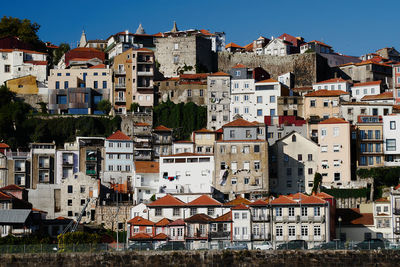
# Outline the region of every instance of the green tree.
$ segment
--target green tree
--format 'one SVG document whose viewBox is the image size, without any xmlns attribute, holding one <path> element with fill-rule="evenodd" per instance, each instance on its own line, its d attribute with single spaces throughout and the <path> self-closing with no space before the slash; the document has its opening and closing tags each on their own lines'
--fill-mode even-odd
<svg viewBox="0 0 400 267">
<path fill-rule="evenodd" d="M 105 99 L 101 100 L 97 105 L 97 109 L 104 112 L 107 116 L 110 113 L 112 106 L 110 102 L 111 101 L 109 101 Z"/>
<path fill-rule="evenodd" d="M 314 181 L 312 191 L 314 193 L 318 193 L 320 186 L 322 182 L 322 176 L 319 172 L 315 173 L 314 177 Z"/>
<path fill-rule="evenodd" d="M 139 104 L 135 102 L 131 103 L 130 107 L 130 111 L 133 112 L 137 112 L 139 110 L 140 112 L 140 108 L 141 108 Z"/>
<path fill-rule="evenodd" d="M 53 64 L 56 65 L 58 64 L 61 58 L 64 54 L 70 50 L 70 48 L 69 44 L 65 43 L 61 43 L 58 47 L 58 48 L 53 51 Z"/>
<path fill-rule="evenodd" d="M 40 112 L 43 114 L 48 114 L 47 103 L 43 102 L 39 102 L 37 103 L 40 107 Z"/>
</svg>

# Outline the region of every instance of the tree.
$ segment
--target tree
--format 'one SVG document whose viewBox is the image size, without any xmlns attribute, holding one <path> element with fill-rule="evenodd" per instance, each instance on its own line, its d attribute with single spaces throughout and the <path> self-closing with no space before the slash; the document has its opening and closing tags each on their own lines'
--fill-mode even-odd
<svg viewBox="0 0 400 267">
<path fill-rule="evenodd" d="M 40 110 L 42 114 L 48 114 L 47 103 L 43 102 L 39 102 L 37 103 L 40 107 Z"/>
<path fill-rule="evenodd" d="M 130 111 L 133 112 L 141 111 L 140 110 L 140 105 L 138 103 L 134 102 L 132 103 L 131 103 L 130 107 Z"/>
<path fill-rule="evenodd" d="M 27 19 L 22 19 L 4 16 L 0 22 L 0 38 L 10 36 L 14 36 L 19 38 L 23 42 L 28 44 L 32 46 L 32 49 L 39 51 L 45 52 L 46 48 L 45 44 L 40 40 L 37 34 L 38 30 L 40 29 L 40 25 L 35 22 L 31 23 L 31 21 Z"/>
<path fill-rule="evenodd" d="M 107 116 L 110 113 L 112 106 L 110 102 L 111 101 L 109 101 L 105 99 L 101 100 L 97 105 L 97 109 L 104 112 Z"/>
<path fill-rule="evenodd" d="M 70 48 L 69 44 L 65 43 L 61 43 L 58 47 L 58 48 L 55 49 L 53 53 L 53 64 L 56 65 L 58 64 L 61 58 L 64 54 L 70 50 Z"/>
<path fill-rule="evenodd" d="M 314 193 L 318 193 L 320 185 L 321 185 L 322 181 L 322 176 L 319 172 L 315 173 L 314 177 L 314 181 L 312 191 Z"/>
</svg>

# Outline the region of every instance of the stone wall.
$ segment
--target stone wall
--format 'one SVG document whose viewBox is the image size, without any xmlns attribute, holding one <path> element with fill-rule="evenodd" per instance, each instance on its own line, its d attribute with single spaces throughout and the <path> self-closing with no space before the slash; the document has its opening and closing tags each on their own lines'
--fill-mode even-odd
<svg viewBox="0 0 400 267">
<path fill-rule="evenodd" d="M 107 252 L 99 253 L 64 253 L 42 254 L 0 254 L 0 267 L 13 266 L 20 267 L 24 267 L 28 265 L 31 267 L 62 266 L 75 266 L 79 267 L 94 266 L 111 266 L 115 267 L 124 266 L 150 266 L 154 267 L 163 266 L 212 266 L 217 267 L 240 266 L 245 267 L 249 266 L 294 267 L 302 266 L 313 267 L 322 266 L 326 267 L 359 266 L 367 267 L 371 266 L 398 266 L 400 259 L 400 253 L 392 250 L 384 250 L 380 251 L 200 251 L 170 252 L 131 252 L 111 253 Z"/>
<path fill-rule="evenodd" d="M 259 55 L 248 53 L 238 53 L 220 52 L 218 55 L 218 67 L 219 71 L 229 72 L 229 69 L 239 63 L 249 67 L 262 67 L 270 74 L 272 78 L 277 80 L 279 75 L 282 75 L 290 72 L 294 74 L 294 87 L 310 86 L 315 82 L 331 78 L 333 74 L 327 63 L 326 59 L 315 53 L 296 54 L 285 56 Z"/>
</svg>

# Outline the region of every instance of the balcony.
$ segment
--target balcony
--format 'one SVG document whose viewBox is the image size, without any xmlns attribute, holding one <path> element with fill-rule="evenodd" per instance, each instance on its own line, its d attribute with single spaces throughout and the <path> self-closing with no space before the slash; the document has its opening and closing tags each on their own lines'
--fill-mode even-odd
<svg viewBox="0 0 400 267">
<path fill-rule="evenodd" d="M 118 102 L 126 102 L 126 98 L 124 97 L 116 97 L 115 100 L 116 104 Z"/>
<path fill-rule="evenodd" d="M 89 175 L 96 175 L 97 171 L 96 173 L 96 170 L 88 169 L 87 171 L 86 169 L 86 174 Z"/>
<path fill-rule="evenodd" d="M 265 234 L 259 233 L 261 234 L 252 234 L 252 238 L 255 240 L 270 240 L 271 238 L 271 234 Z"/>
<path fill-rule="evenodd" d="M 150 142 L 135 142 L 134 147 L 137 148 L 152 148 L 152 146 Z"/>
<path fill-rule="evenodd" d="M 137 74 L 139 76 L 153 76 L 154 74 L 152 70 L 148 71 L 138 71 Z"/>
<path fill-rule="evenodd" d="M 118 70 L 114 70 L 114 74 L 119 75 L 125 75 L 126 74 L 126 70 L 124 69 L 116 69 Z"/>
<path fill-rule="evenodd" d="M 393 231 L 394 231 L 395 234 L 400 234 L 400 227 L 394 227 Z"/>
<path fill-rule="evenodd" d="M 153 90 L 153 86 L 150 84 L 138 84 L 137 87 L 138 90 L 146 90 L 150 89 Z"/>
<path fill-rule="evenodd" d="M 227 231 L 222 231 L 220 232 L 210 232 L 210 238 L 225 238 L 229 239 L 230 237 L 230 235 L 231 233 Z"/>
<path fill-rule="evenodd" d="M 116 89 L 125 89 L 126 87 L 126 83 L 116 83 L 115 86 Z"/>
<path fill-rule="evenodd" d="M 63 166 L 73 166 L 73 160 L 68 160 L 70 159 L 66 160 L 63 160 L 63 164 L 62 162 Z"/>
<path fill-rule="evenodd" d="M 266 216 L 252 216 L 252 220 L 255 221 L 263 221 L 268 222 L 270 221 L 270 217 L 268 215 Z"/>
<path fill-rule="evenodd" d="M 393 210 L 393 214 L 398 215 L 400 215 L 400 209 L 398 208 L 394 208 Z"/>
</svg>

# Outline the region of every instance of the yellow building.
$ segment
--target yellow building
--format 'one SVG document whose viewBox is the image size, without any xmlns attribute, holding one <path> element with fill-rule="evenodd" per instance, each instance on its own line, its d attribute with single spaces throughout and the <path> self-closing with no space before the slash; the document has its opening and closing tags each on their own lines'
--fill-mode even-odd
<svg viewBox="0 0 400 267">
<path fill-rule="evenodd" d="M 6 81 L 6 85 L 10 90 L 11 91 L 17 94 L 38 94 L 39 90 L 37 84 L 36 77 L 31 75 L 21 77 L 12 79 Z"/>
</svg>

